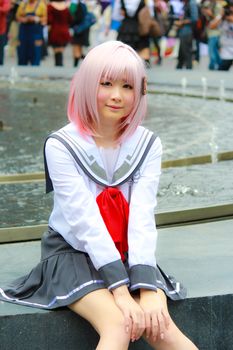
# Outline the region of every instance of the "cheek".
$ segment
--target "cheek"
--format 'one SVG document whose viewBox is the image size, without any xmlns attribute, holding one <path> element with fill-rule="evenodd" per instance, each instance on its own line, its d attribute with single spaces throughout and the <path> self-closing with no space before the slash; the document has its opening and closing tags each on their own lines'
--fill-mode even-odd
<svg viewBox="0 0 233 350">
<path fill-rule="evenodd" d="M 97 97 L 97 101 L 98 105 L 103 105 L 106 101 L 108 97 L 108 95 L 106 91 L 99 91 Z"/>
<path fill-rule="evenodd" d="M 128 94 L 130 95 L 126 96 L 125 101 L 127 105 L 130 110 L 133 108 L 134 102 L 134 94 Z"/>
</svg>

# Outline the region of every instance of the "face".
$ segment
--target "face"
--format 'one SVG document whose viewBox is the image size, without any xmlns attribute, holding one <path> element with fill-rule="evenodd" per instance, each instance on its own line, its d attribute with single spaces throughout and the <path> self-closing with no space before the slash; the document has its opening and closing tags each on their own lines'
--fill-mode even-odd
<svg viewBox="0 0 233 350">
<path fill-rule="evenodd" d="M 97 98 L 98 112 L 100 117 L 100 121 L 104 122 L 105 121 L 111 121 L 114 123 L 119 122 L 123 117 L 127 117 L 133 109 L 134 101 L 134 87 L 130 84 L 124 79 L 117 80 L 105 79 L 101 79 L 100 84 L 98 91 Z"/>
</svg>

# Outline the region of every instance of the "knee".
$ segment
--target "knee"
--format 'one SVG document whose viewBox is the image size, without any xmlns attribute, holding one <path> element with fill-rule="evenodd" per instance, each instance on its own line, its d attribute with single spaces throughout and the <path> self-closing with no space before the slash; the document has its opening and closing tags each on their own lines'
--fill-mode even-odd
<svg viewBox="0 0 233 350">
<path fill-rule="evenodd" d="M 155 348 L 156 350 L 156 346 L 167 349 L 181 349 L 198 350 L 198 349 L 191 341 L 191 340 L 186 337 L 177 327 L 172 320 L 167 330 L 165 331 L 163 339 L 158 339 L 154 342 L 152 342 L 152 344 Z"/>
<path fill-rule="evenodd" d="M 100 330 L 100 337 L 110 337 L 118 342 L 121 342 L 125 344 L 129 343 L 130 339 L 130 335 L 126 332 L 125 321 L 122 313 L 117 313 L 113 315 L 112 314 L 110 319 L 106 318 L 106 319 L 103 325 Z"/>
</svg>

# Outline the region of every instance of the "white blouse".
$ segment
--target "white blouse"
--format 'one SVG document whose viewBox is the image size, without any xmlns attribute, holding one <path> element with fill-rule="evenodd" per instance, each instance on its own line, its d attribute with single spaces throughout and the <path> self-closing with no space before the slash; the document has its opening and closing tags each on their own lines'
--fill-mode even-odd
<svg viewBox="0 0 233 350">
<path fill-rule="evenodd" d="M 55 139 L 49 138 L 46 143 L 45 151 L 48 168 L 54 190 L 54 206 L 49 219 L 49 226 L 61 234 L 64 238 L 73 248 L 87 253 L 98 271 L 105 266 L 120 260 L 120 255 L 107 230 L 95 199 L 104 188 L 91 180 L 76 162 L 62 143 Z M 137 265 L 144 265 L 156 268 L 155 252 L 156 248 L 157 234 L 154 217 L 154 213 L 157 202 L 156 197 L 161 169 L 161 143 L 158 136 L 150 149 L 142 165 L 133 180 L 128 228 L 128 260 L 130 268 Z M 112 177 L 114 170 L 124 168 L 129 159 L 134 160 L 137 149 L 137 140 L 141 140 L 146 131 L 144 127 L 138 127 L 137 131 L 130 137 L 116 150 L 99 150 L 91 137 L 83 137 L 77 130 L 75 126 L 71 123 L 60 130 L 75 142 L 79 142 L 83 150 L 83 154 L 93 167 L 107 170 L 109 181 Z M 130 181 L 118 186 L 128 201 Z"/>
</svg>

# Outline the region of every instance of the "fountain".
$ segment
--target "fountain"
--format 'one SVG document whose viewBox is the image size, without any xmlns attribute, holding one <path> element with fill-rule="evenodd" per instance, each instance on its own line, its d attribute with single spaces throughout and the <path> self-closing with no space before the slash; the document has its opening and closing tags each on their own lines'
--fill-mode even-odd
<svg viewBox="0 0 233 350">
<path fill-rule="evenodd" d="M 201 79 L 202 87 L 202 95 L 203 99 L 206 99 L 207 95 L 207 81 L 206 77 L 202 77 Z"/>
<path fill-rule="evenodd" d="M 218 190 L 218 202 L 232 202 L 232 191 L 228 177 L 231 162 L 218 162 L 218 153 L 233 150 L 232 132 L 233 134 L 232 116 L 232 104 L 224 100 L 224 108 L 218 100 L 211 100 L 207 98 L 207 78 L 203 76 L 199 78 L 200 98 L 193 98 L 187 95 L 188 80 L 186 76 L 181 77 L 178 84 L 181 90 L 180 96 L 169 94 L 148 94 L 148 117 L 144 122 L 147 127 L 159 134 L 163 145 L 163 162 L 180 159 L 182 167 L 176 168 L 164 168 L 159 189 L 158 211 L 162 212 L 167 209 L 178 208 L 182 209 L 193 206 L 210 205 L 216 201 L 214 194 Z M 9 179 L 2 178 L 1 192 L 3 200 L 0 209 L 1 218 L 5 217 L 2 227 L 46 223 L 51 209 L 51 197 L 44 196 L 44 184 L 42 180 L 43 164 L 42 150 L 44 140 L 50 132 L 59 128 L 67 123 L 66 110 L 66 104 L 69 87 L 69 81 L 64 79 L 56 80 L 22 78 L 19 83 L 19 73 L 12 67 L 8 86 L 0 87 L 1 117 L 5 131 L 1 133 L 1 153 L 0 174 L 18 174 L 22 180 L 11 183 Z M 223 82 L 221 84 L 222 98 L 225 94 L 225 86 Z M 210 160 L 212 164 L 201 164 L 198 158 L 203 158 L 205 163 Z M 8 215 L 9 210 L 14 213 L 14 218 Z M 225 190 L 221 189 L 223 180 L 225 184 Z M 213 180 L 212 176 L 213 170 L 216 178 Z M 21 195 L 16 197 L 14 193 L 18 193 Z M 166 89 L 163 85 L 162 92 Z M 155 88 L 159 90 L 159 84 Z M 168 92 L 170 86 L 166 87 Z M 8 203 L 7 208 L 4 203 Z M 192 86 L 190 82 L 190 91 Z"/>
<path fill-rule="evenodd" d="M 187 87 L 187 78 L 186 77 L 182 77 L 181 82 L 182 91 L 182 95 L 185 96 L 186 95 Z"/>
<path fill-rule="evenodd" d="M 224 80 L 220 80 L 219 95 L 220 100 L 223 101 L 225 100 L 225 84 Z"/>
<path fill-rule="evenodd" d="M 10 73 L 9 80 L 11 84 L 11 85 L 15 85 L 15 84 L 19 79 L 19 75 L 17 70 L 15 66 L 12 66 L 10 70 Z"/>
</svg>

